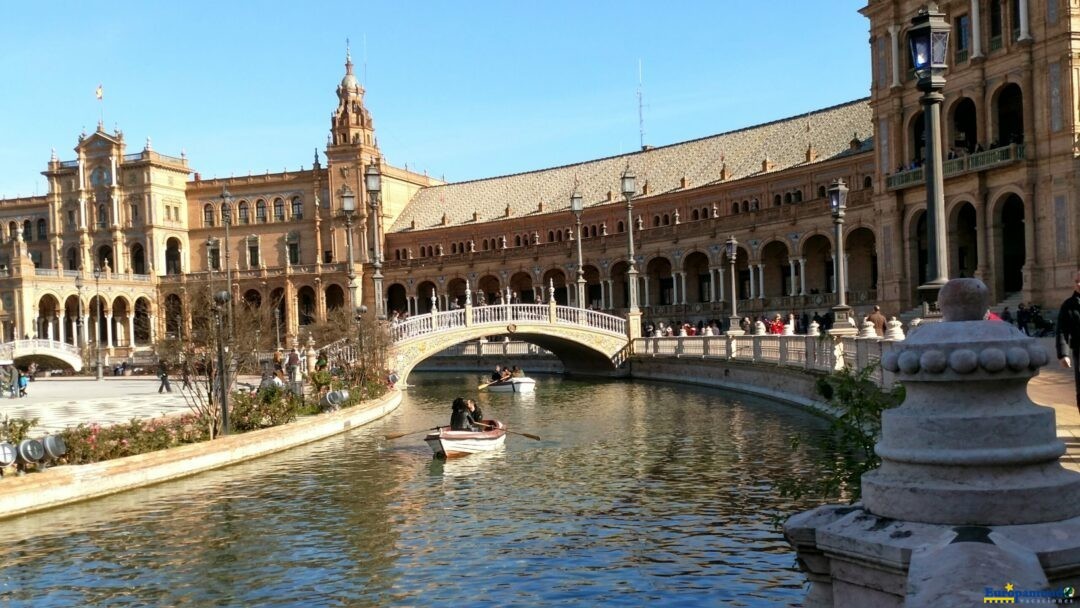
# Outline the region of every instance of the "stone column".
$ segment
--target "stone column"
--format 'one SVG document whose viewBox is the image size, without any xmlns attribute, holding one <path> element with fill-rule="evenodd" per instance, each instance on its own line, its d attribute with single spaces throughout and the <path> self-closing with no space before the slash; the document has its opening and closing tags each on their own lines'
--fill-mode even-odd
<svg viewBox="0 0 1080 608">
<path fill-rule="evenodd" d="M 599 279 L 600 293 L 600 309 L 607 309 L 607 280 L 603 279 Z"/>
<path fill-rule="evenodd" d="M 127 317 L 128 334 L 129 342 L 128 346 L 132 348 L 136 346 L 134 323 L 134 313 L 129 313 Z"/>
<path fill-rule="evenodd" d="M 758 295 L 759 299 L 765 299 L 764 288 L 764 263 L 758 263 L 758 278 L 759 284 Z"/>
<path fill-rule="evenodd" d="M 33 319 L 33 333 L 32 338 L 39 338 L 41 335 L 41 317 L 36 315 Z"/>
<path fill-rule="evenodd" d="M 723 266 L 720 266 L 715 269 L 718 277 L 718 280 L 715 285 L 718 289 L 717 294 L 718 298 L 713 301 L 725 301 L 725 291 L 724 270 Z"/>
<path fill-rule="evenodd" d="M 971 0 L 971 5 L 972 43 L 972 58 L 983 57 L 982 49 L 980 4 L 982 0 Z"/>
<path fill-rule="evenodd" d="M 47 339 L 53 342 L 54 338 L 54 322 L 55 318 L 51 316 L 46 319 L 47 324 L 46 329 Z"/>
<path fill-rule="evenodd" d="M 831 256 L 833 272 L 829 287 L 830 292 L 837 293 L 837 260 L 836 255 L 834 252 Z"/>
<path fill-rule="evenodd" d="M 752 264 L 748 264 L 749 276 L 750 274 L 749 281 L 749 299 L 756 299 L 757 295 L 755 275 L 755 266 Z"/>
<path fill-rule="evenodd" d="M 681 287 L 680 292 L 681 298 L 681 304 L 684 305 L 688 304 L 687 299 L 686 272 L 679 272 L 680 277 Z"/>
<path fill-rule="evenodd" d="M 900 27 L 894 24 L 888 26 L 888 31 L 890 35 L 891 47 L 891 57 L 892 87 L 898 87 L 902 85 L 900 77 L 900 52 L 899 35 Z M 976 2 L 979 0 L 973 0 Z"/>
<path fill-rule="evenodd" d="M 112 322 L 113 318 L 111 313 L 107 313 L 103 316 L 105 317 L 106 333 L 106 345 L 110 350 L 113 346 L 113 335 Z"/>
<path fill-rule="evenodd" d="M 670 303 L 674 305 L 679 303 L 679 293 L 680 289 L 679 284 L 679 272 L 672 272 L 671 276 L 672 282 L 672 297 Z"/>
<path fill-rule="evenodd" d="M 796 261 L 794 258 L 789 258 L 789 282 L 790 286 L 788 295 L 793 296 L 798 295 L 797 286 Z"/>
<path fill-rule="evenodd" d="M 155 342 L 157 338 L 157 328 L 156 315 L 152 314 L 149 314 L 149 320 L 150 342 L 151 344 Z"/>
<path fill-rule="evenodd" d="M 1029 20 L 1028 16 L 1029 8 L 1029 4 L 1028 0 L 1019 0 L 1019 29 L 1020 31 L 1018 41 L 1026 41 L 1031 40 L 1029 28 Z"/>
<path fill-rule="evenodd" d="M 798 258 L 799 268 L 799 295 L 803 296 L 807 295 L 806 289 L 805 276 L 805 263 L 806 261 L 804 257 Z"/>
<path fill-rule="evenodd" d="M 66 331 L 67 315 L 59 317 L 58 318 L 59 342 L 66 343 Z"/>
<path fill-rule="evenodd" d="M 84 312 L 82 322 L 82 344 L 89 345 L 89 339 L 88 341 L 89 331 L 89 319 L 90 315 Z"/>
<path fill-rule="evenodd" d="M 647 307 L 651 306 L 650 291 L 649 285 L 648 275 L 642 274 L 641 273 L 640 278 L 644 285 L 643 293 L 644 295 L 644 299 L 641 307 Z"/>
</svg>

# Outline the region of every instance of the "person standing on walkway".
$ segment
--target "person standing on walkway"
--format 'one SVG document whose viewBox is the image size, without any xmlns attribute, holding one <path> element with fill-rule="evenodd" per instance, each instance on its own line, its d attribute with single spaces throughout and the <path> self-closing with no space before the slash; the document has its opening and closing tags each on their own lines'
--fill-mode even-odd
<svg viewBox="0 0 1080 608">
<path fill-rule="evenodd" d="M 1055 333 L 1056 352 L 1062 367 L 1074 369 L 1074 383 L 1076 388 L 1077 404 L 1078 410 L 1080 410 L 1080 365 L 1076 365 L 1080 362 L 1080 270 L 1074 274 L 1074 293 L 1062 303 L 1059 312 Z"/>
<path fill-rule="evenodd" d="M 879 305 L 875 305 L 871 314 L 867 316 L 866 320 L 870 321 L 873 325 L 876 333 L 878 337 L 884 337 L 887 320 L 881 312 Z"/>
<path fill-rule="evenodd" d="M 160 359 L 159 361 L 157 373 L 161 381 L 158 391 L 160 395 L 163 391 L 172 392 L 168 377 L 168 365 L 164 359 Z"/>
</svg>

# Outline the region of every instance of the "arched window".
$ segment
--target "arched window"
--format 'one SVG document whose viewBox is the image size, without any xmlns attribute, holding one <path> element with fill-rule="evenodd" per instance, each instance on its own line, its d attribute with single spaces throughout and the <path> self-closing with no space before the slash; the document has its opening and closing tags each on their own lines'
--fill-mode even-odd
<svg viewBox="0 0 1080 608">
<path fill-rule="evenodd" d="M 103 204 L 98 206 L 97 217 L 98 228 L 106 228 L 108 220 L 107 207 Z"/>
<path fill-rule="evenodd" d="M 208 203 L 204 207 L 204 226 L 211 227 L 215 226 L 215 217 L 214 210 L 212 205 Z"/>
<path fill-rule="evenodd" d="M 520 247 L 521 245 L 521 237 L 520 235 L 516 235 L 514 241 L 514 246 L 516 247 Z"/>
<path fill-rule="evenodd" d="M 292 219 L 295 221 L 303 219 L 303 205 L 302 201 L 300 197 L 294 197 L 292 200 Z"/>
<path fill-rule="evenodd" d="M 265 201 L 260 198 L 256 203 L 256 221 L 259 223 L 266 223 L 268 219 Z"/>
<path fill-rule="evenodd" d="M 871 189 L 872 187 L 872 176 L 868 175 L 864 177 L 863 182 L 863 188 L 866 189 Z"/>
<path fill-rule="evenodd" d="M 748 200 L 744 200 L 741 207 L 743 212 L 749 212 L 750 208 L 749 202 Z"/>
<path fill-rule="evenodd" d="M 792 201 L 792 194 L 791 192 L 787 192 L 784 196 L 784 203 L 790 204 Z"/>
<path fill-rule="evenodd" d="M 482 240 L 482 250 L 484 251 L 488 251 L 489 249 L 489 244 L 487 239 Z"/>
<path fill-rule="evenodd" d="M 563 233 L 560 229 L 560 231 L 558 231 L 556 237 L 559 242 L 562 242 L 563 240 Z"/>
<path fill-rule="evenodd" d="M 548 236 L 548 242 L 554 242 L 555 240 L 555 235 L 554 231 L 549 231 Z"/>
<path fill-rule="evenodd" d="M 661 219 L 659 215 L 655 215 L 653 219 L 653 226 L 655 227 L 659 227 L 661 222 Z"/>
<path fill-rule="evenodd" d="M 37 222 L 37 236 L 38 240 L 47 240 L 47 224 L 45 219 L 39 219 Z"/>
<path fill-rule="evenodd" d="M 67 270 L 78 270 L 78 255 L 76 247 L 71 247 L 67 252 Z"/>
<path fill-rule="evenodd" d="M 25 220 L 23 224 L 23 234 L 25 242 L 31 242 L 33 239 L 32 226 L 30 220 Z"/>
<path fill-rule="evenodd" d="M 283 199 L 277 197 L 273 202 L 273 217 L 274 221 L 285 221 L 285 205 Z"/>
<path fill-rule="evenodd" d="M 625 227 L 623 222 L 618 220 L 617 224 L 616 229 L 617 227 L 617 233 L 622 233 L 625 231 Z"/>
<path fill-rule="evenodd" d="M 793 191 L 793 202 L 797 203 L 802 202 L 803 197 L 801 189 Z"/>
<path fill-rule="evenodd" d="M 594 238 L 598 236 L 598 230 L 596 225 L 592 225 L 590 228 L 590 236 Z"/>
<path fill-rule="evenodd" d="M 738 214 L 740 211 L 739 203 L 737 202 L 733 202 L 731 206 L 731 214 Z"/>
<path fill-rule="evenodd" d="M 825 198 L 827 195 L 827 189 L 825 185 L 820 185 L 818 188 L 817 193 L 817 197 L 820 198 Z"/>
<path fill-rule="evenodd" d="M 780 206 L 782 203 L 782 198 L 780 194 L 776 194 L 775 196 L 774 194 L 773 202 L 774 206 Z"/>
<path fill-rule="evenodd" d="M 708 208 L 702 208 L 700 217 L 703 221 L 704 220 L 709 218 L 709 213 L 710 213 Z"/>
<path fill-rule="evenodd" d="M 238 206 L 238 220 L 241 225 L 249 224 L 250 217 L 249 216 L 249 204 L 245 201 L 241 201 Z"/>
<path fill-rule="evenodd" d="M 663 217 L 663 225 L 667 226 L 668 225 L 670 224 L 670 217 L 668 214 L 664 214 Z"/>
<path fill-rule="evenodd" d="M 699 220 L 699 213 L 697 209 L 693 209 L 695 210 L 692 210 L 691 219 L 692 221 L 696 221 Z"/>
</svg>

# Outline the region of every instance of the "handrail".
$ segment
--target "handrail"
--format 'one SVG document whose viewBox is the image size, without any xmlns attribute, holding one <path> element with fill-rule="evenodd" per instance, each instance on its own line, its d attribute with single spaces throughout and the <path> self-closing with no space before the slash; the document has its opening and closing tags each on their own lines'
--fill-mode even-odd
<svg viewBox="0 0 1080 608">
<path fill-rule="evenodd" d="M 448 311 L 442 311 L 414 316 L 391 326 L 391 341 L 395 343 L 448 329 L 470 326 L 507 326 L 522 323 L 566 325 L 576 325 L 619 336 L 627 336 L 626 319 L 603 312 L 572 307 L 547 304 L 511 304 L 473 307 Z"/>
</svg>

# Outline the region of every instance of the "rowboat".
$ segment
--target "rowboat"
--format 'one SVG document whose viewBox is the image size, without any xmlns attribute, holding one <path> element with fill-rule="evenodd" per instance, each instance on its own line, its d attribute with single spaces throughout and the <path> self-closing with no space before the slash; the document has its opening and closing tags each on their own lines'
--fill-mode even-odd
<svg viewBox="0 0 1080 608">
<path fill-rule="evenodd" d="M 425 441 L 431 448 L 436 458 L 454 458 L 476 453 L 495 450 L 504 444 L 506 434 L 505 425 L 497 420 L 483 420 L 482 423 L 489 425 L 488 430 L 479 432 L 450 430 L 450 427 L 440 427 L 425 436 Z"/>
<path fill-rule="evenodd" d="M 535 380 L 525 377 L 515 377 L 507 380 L 493 383 L 487 387 L 489 391 L 494 392 L 531 393 L 535 391 Z"/>
</svg>

